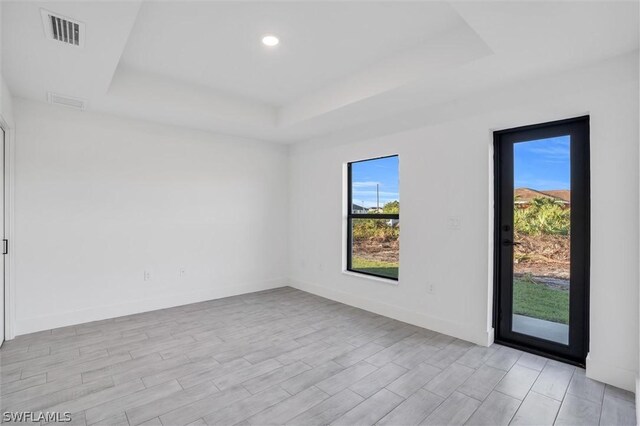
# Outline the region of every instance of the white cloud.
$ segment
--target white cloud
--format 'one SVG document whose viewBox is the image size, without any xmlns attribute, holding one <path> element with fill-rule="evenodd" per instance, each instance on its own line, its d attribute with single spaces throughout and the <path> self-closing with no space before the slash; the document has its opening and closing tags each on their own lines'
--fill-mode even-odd
<svg viewBox="0 0 640 426">
<path fill-rule="evenodd" d="M 374 187 L 377 185 L 383 186 L 382 185 L 380 182 L 370 181 L 366 181 L 364 182 L 353 182 L 353 186 L 354 188 L 369 187 Z"/>
</svg>

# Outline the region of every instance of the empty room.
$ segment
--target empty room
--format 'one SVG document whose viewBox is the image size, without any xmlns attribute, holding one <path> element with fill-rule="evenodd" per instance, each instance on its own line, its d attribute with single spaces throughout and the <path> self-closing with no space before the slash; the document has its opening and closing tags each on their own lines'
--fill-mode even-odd
<svg viewBox="0 0 640 426">
<path fill-rule="evenodd" d="M 640 360 L 640 4 L 637 0 L 373 1 L 0 0 L 0 416 L 4 424 L 173 426 L 184 425 L 492 425 L 637 425 Z"/>
</svg>

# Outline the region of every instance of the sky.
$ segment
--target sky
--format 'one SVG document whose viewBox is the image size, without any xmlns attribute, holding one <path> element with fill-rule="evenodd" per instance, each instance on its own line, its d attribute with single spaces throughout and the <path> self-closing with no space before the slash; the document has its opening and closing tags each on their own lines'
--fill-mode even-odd
<svg viewBox="0 0 640 426">
<path fill-rule="evenodd" d="M 524 187 L 539 190 L 570 189 L 570 135 L 519 143 L 514 143 L 514 188 Z"/>
<path fill-rule="evenodd" d="M 370 208 L 376 206 L 376 185 L 379 185 L 380 207 L 383 207 L 385 203 L 392 201 L 399 200 L 399 191 L 398 156 L 390 157 L 353 163 L 351 164 L 353 186 L 352 191 L 353 203 L 362 206 Z"/>
</svg>

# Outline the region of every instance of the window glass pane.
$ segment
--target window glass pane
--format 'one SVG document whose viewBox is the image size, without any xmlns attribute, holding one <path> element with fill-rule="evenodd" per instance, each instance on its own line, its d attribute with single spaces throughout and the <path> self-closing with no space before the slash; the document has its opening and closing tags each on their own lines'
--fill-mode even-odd
<svg viewBox="0 0 640 426">
<path fill-rule="evenodd" d="M 570 245 L 571 233 L 571 192 L 570 135 L 553 138 L 514 143 L 514 240 L 517 244 L 513 250 L 513 308 L 512 331 L 564 344 L 569 342 L 570 269 L 571 263 Z"/>
<path fill-rule="evenodd" d="M 398 156 L 389 157 L 358 162 L 351 164 L 352 213 L 356 214 L 393 213 L 399 213 L 399 191 Z"/>
<path fill-rule="evenodd" d="M 400 224 L 398 219 L 353 219 L 352 220 L 352 271 L 361 272 L 397 279 L 399 267 L 399 242 Z"/>
</svg>

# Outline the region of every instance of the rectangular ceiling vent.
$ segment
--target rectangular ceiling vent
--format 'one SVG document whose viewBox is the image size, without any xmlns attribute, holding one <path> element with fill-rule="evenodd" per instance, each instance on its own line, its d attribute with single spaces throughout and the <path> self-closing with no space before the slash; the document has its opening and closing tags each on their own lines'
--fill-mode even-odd
<svg viewBox="0 0 640 426">
<path fill-rule="evenodd" d="M 41 13 L 44 27 L 45 34 L 48 39 L 64 43 L 64 44 L 76 47 L 84 47 L 85 24 L 43 9 L 41 9 Z"/>
<path fill-rule="evenodd" d="M 84 110 L 86 106 L 86 101 L 82 99 L 68 96 L 61 95 L 50 92 L 48 92 L 47 95 L 48 102 L 52 104 L 64 106 L 69 108 L 73 108 L 79 110 Z"/>
</svg>

